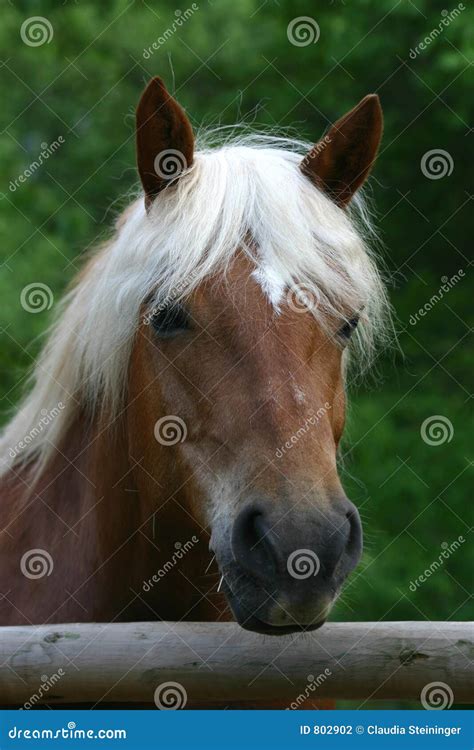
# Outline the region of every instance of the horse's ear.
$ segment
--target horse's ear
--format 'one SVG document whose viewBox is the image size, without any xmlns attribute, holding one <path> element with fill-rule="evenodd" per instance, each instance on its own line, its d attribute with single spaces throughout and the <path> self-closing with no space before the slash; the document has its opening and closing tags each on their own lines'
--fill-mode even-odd
<svg viewBox="0 0 474 750">
<path fill-rule="evenodd" d="M 346 205 L 366 179 L 375 160 L 383 129 L 383 117 L 379 97 L 374 93 L 363 98 L 359 104 L 336 122 L 330 129 L 324 138 L 315 145 L 304 158 L 300 166 L 304 174 L 309 177 L 314 184 L 325 192 L 341 207 Z"/>
<path fill-rule="evenodd" d="M 191 165 L 193 160 L 194 137 L 191 125 L 182 108 L 167 91 L 161 79 L 156 77 L 150 81 L 142 95 L 136 111 L 136 142 L 138 170 L 145 193 L 145 201 L 147 208 L 159 192 Z"/>
</svg>

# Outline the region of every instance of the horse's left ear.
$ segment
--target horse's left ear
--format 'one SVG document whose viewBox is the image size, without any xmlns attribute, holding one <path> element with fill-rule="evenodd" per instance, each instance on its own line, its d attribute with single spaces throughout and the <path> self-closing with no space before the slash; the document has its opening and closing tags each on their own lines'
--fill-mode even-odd
<svg viewBox="0 0 474 750">
<path fill-rule="evenodd" d="M 336 122 L 330 129 L 324 138 L 313 147 L 304 158 L 300 166 L 304 174 L 309 177 L 314 184 L 325 192 L 341 207 L 346 205 L 366 179 L 375 160 L 383 129 L 383 117 L 379 98 L 375 93 L 367 96 L 354 108 Z"/>
<path fill-rule="evenodd" d="M 175 99 L 168 93 L 162 80 L 156 76 L 150 81 L 142 95 L 136 111 L 136 144 L 138 169 L 145 194 L 145 201 L 147 208 L 158 194 L 192 164 L 194 149 L 194 137 L 191 125 L 184 111 Z"/>
</svg>

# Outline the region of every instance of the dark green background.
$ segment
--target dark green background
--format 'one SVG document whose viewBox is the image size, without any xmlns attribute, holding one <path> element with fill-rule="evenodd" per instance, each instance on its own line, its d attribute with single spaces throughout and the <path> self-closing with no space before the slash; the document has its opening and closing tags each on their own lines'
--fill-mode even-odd
<svg viewBox="0 0 474 750">
<path fill-rule="evenodd" d="M 468 619 L 472 561 L 466 543 L 415 593 L 408 586 L 441 553 L 441 544 L 470 534 L 473 474 L 469 472 L 469 359 L 470 275 L 468 257 L 472 244 L 472 211 L 469 120 L 472 97 L 472 13 L 468 8 L 413 60 L 409 52 L 440 23 L 442 10 L 455 8 L 442 0 L 325 2 L 234 0 L 198 2 L 199 9 L 147 60 L 142 52 L 172 26 L 177 6 L 169 2 L 126 2 L 122 0 L 3 3 L 0 36 L 4 63 L 1 69 L 1 152 L 0 251 L 3 262 L 0 284 L 3 324 L 1 374 L 4 420 L 20 396 L 23 378 L 38 351 L 42 334 L 53 311 L 29 315 L 20 305 L 21 288 L 36 280 L 49 284 L 57 300 L 81 263 L 83 252 L 106 234 L 108 225 L 136 185 L 134 162 L 134 108 L 146 79 L 158 73 L 182 102 L 196 127 L 245 119 L 280 129 L 290 127 L 312 141 L 366 93 L 379 92 L 385 113 L 385 133 L 379 160 L 367 192 L 374 205 L 388 265 L 400 347 L 378 358 L 376 377 L 353 394 L 346 445 L 344 480 L 364 519 L 366 540 L 364 560 L 335 610 L 336 618 L 350 620 Z M 20 24 L 32 15 L 46 16 L 55 30 L 51 43 L 29 48 L 20 40 Z M 311 16 L 320 26 L 320 40 L 303 48 L 291 45 L 287 37 L 287 25 L 297 16 Z M 43 142 L 49 143 L 62 135 L 66 143 L 28 181 L 12 193 L 8 186 L 37 156 Z M 419 434 L 423 420 L 441 414 L 453 423 L 453 440 L 438 446 L 427 445 Z M 451 175 L 438 179 L 424 177 L 419 163 L 425 153 L 433 149 L 447 150 L 455 164 Z M 462 268 L 466 276 L 415 326 L 409 318 L 439 290 L 442 276 L 450 276 Z"/>
</svg>

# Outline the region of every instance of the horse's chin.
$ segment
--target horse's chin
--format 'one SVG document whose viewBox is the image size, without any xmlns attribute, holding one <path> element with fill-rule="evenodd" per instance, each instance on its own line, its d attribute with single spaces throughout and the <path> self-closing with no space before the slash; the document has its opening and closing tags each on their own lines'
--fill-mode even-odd
<svg viewBox="0 0 474 750">
<path fill-rule="evenodd" d="M 262 619 L 249 609 L 241 599 L 235 596 L 229 586 L 223 580 L 222 588 L 236 621 L 243 629 L 260 634 L 265 635 L 280 636 L 317 630 L 325 623 L 326 618 L 321 619 L 316 622 L 305 624 L 300 624 L 296 622 L 286 625 L 275 624 Z"/>
<path fill-rule="evenodd" d="M 252 617 L 239 624 L 243 629 L 260 634 L 265 635 L 280 636 L 313 631 L 318 629 L 324 624 L 324 620 L 320 622 L 307 625 L 296 625 L 284 626 L 268 624 L 256 617 Z"/>
</svg>

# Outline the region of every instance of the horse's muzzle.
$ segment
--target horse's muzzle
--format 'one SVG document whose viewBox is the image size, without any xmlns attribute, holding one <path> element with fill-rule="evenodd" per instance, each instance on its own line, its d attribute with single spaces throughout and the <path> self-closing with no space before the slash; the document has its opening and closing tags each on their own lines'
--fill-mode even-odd
<svg viewBox="0 0 474 750">
<path fill-rule="evenodd" d="M 362 551 L 362 531 L 358 510 L 345 498 L 341 498 L 324 509 L 306 505 L 302 510 L 296 503 L 293 509 L 276 508 L 276 502 L 249 502 L 235 518 L 230 534 L 230 550 L 219 551 L 219 545 L 215 547 L 218 562 L 223 575 L 222 586 L 237 622 L 245 629 L 267 634 L 283 634 L 316 629 L 324 623 L 345 579 L 358 562 Z"/>
</svg>

